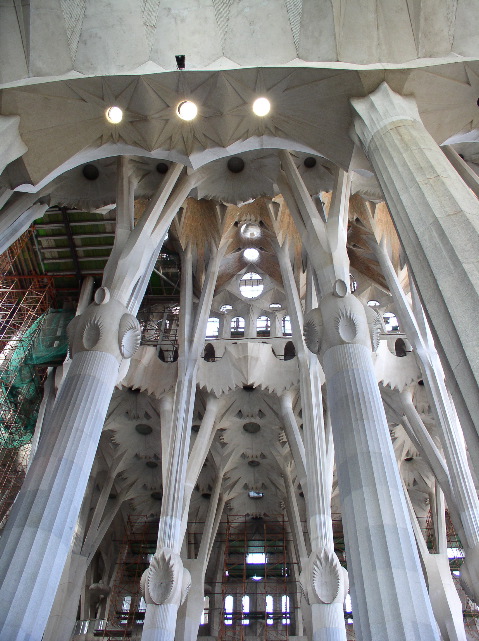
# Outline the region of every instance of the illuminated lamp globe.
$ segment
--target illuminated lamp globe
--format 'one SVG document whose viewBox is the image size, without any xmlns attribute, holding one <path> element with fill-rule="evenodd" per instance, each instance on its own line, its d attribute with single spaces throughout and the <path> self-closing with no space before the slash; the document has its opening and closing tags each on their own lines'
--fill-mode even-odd
<svg viewBox="0 0 479 641">
<path fill-rule="evenodd" d="M 267 115 L 270 111 L 271 107 L 270 101 L 264 97 L 260 97 L 255 100 L 252 107 L 254 113 L 258 116 L 263 117 Z"/>
<path fill-rule="evenodd" d="M 249 239 L 256 239 L 260 237 L 261 233 L 261 228 L 255 223 L 245 223 L 240 227 L 240 232 L 243 237 Z"/>
<path fill-rule="evenodd" d="M 197 115 L 198 111 L 196 104 L 190 101 L 186 100 L 179 103 L 177 108 L 177 112 L 180 118 L 186 121 L 190 121 L 194 119 Z"/>
<path fill-rule="evenodd" d="M 257 249 L 253 248 L 248 248 L 244 250 L 243 255 L 246 260 L 252 262 L 258 260 L 259 256 L 259 252 Z"/>
<path fill-rule="evenodd" d="M 122 109 L 117 106 L 110 106 L 106 111 L 106 117 L 108 121 L 112 124 L 118 124 L 122 121 L 123 117 L 123 113 Z"/>
</svg>

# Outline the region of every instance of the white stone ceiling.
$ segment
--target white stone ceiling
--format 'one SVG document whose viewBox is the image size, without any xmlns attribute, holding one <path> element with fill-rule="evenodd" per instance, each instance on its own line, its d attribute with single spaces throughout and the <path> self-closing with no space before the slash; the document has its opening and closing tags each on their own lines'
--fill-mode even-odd
<svg viewBox="0 0 479 641">
<path fill-rule="evenodd" d="M 459 132 L 463 134 L 479 128 L 479 62 L 459 62 L 416 70 L 366 71 L 286 68 L 245 69 L 217 72 L 182 72 L 138 76 L 123 76 L 51 82 L 3 90 L 1 94 L 1 116 L 20 115 L 19 133 L 28 150 L 21 158 L 30 181 L 37 190 L 68 169 L 96 159 L 125 153 L 181 162 L 194 169 L 223 157 L 260 149 L 284 148 L 321 155 L 345 168 L 351 165 L 369 167 L 357 149 L 353 157 L 354 144 L 349 135 L 352 114 L 348 98 L 367 94 L 385 79 L 396 92 L 415 96 L 424 124 L 440 144 Z M 188 124 L 176 116 L 177 103 L 186 98 L 194 100 L 199 106 L 199 116 Z M 252 113 L 251 104 L 258 95 L 266 95 L 272 103 L 270 115 L 260 119 Z M 105 109 L 115 103 L 126 112 L 121 125 L 111 125 L 105 119 Z M 210 192 L 216 191 L 210 180 Z"/>
<path fill-rule="evenodd" d="M 176 68 L 175 54 L 185 54 L 188 69 L 229 69 L 242 66 L 307 65 L 340 64 L 349 66 L 395 64 L 426 64 L 431 60 L 444 60 L 477 55 L 477 35 L 479 31 L 478 0 L 326 0 L 191 0 L 179 3 L 173 0 L 50 0 L 25 2 L 5 0 L 0 4 L 0 83 L 11 83 L 28 78 L 65 77 L 79 75 L 103 75 L 170 71 Z"/>
</svg>

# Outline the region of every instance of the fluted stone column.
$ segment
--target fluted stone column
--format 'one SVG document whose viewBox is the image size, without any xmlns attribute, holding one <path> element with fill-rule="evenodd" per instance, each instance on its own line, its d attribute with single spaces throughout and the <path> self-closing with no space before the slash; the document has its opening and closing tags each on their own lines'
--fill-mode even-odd
<svg viewBox="0 0 479 641">
<path fill-rule="evenodd" d="M 471 422 L 475 424 L 476 434 L 466 433 L 466 439 L 477 438 L 479 431 L 479 343 L 473 329 L 477 324 L 477 312 L 479 305 L 479 201 L 458 174 L 422 123 L 413 97 L 403 97 L 392 91 L 386 83 L 382 83 L 376 91 L 364 98 L 351 99 L 351 103 L 355 111 L 355 129 L 378 178 L 409 263 L 430 323 L 436 338 L 436 345 L 443 359 L 447 379 L 464 428 Z"/>
<path fill-rule="evenodd" d="M 362 303 L 351 294 L 340 296 L 330 294 L 322 298 L 319 309 L 312 310 L 305 316 L 305 336 L 309 348 L 321 355 L 326 381 L 336 457 L 336 463 L 346 541 L 356 637 L 360 641 L 439 641 L 439 634 L 428 596 L 416 548 L 382 403 L 372 363 L 370 335 L 366 313 Z M 333 584 L 334 569 L 325 562 L 318 570 L 324 589 Z"/>
<path fill-rule="evenodd" d="M 109 299 L 109 291 L 102 287 L 97 293 L 96 300 L 81 316 L 76 316 L 69 326 L 70 350 L 73 357 L 70 367 L 61 387 L 50 418 L 49 434 L 57 434 L 56 440 L 48 437 L 40 441 L 39 449 L 30 467 L 21 490 L 14 505 L 4 533 L 0 541 L 0 639 L 11 641 L 41 641 L 67 556 L 107 411 L 122 359 L 130 357 L 139 345 L 140 333 L 138 322 L 120 302 Z"/>
<path fill-rule="evenodd" d="M 210 259 L 191 335 L 185 334 L 179 361 L 179 375 L 177 383 L 168 458 L 166 484 L 163 491 L 163 499 L 158 532 L 157 549 L 149 567 L 142 576 L 142 588 L 147 605 L 141 641 L 174 641 L 178 609 L 186 598 L 191 584 L 190 572 L 183 565 L 180 555 L 183 540 L 182 529 L 183 505 L 193 410 L 196 391 L 196 378 L 199 359 L 204 342 L 204 338 L 220 264 L 227 247 L 227 242 L 211 249 L 214 253 Z M 181 302 L 184 328 L 189 327 L 192 299 L 188 294 L 191 283 L 191 260 L 183 271 Z M 215 403 L 210 410 L 215 413 Z"/>
</svg>

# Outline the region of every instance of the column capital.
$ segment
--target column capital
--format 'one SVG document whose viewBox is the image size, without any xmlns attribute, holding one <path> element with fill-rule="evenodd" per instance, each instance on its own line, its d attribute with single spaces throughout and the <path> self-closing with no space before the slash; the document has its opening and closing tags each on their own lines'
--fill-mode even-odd
<svg viewBox="0 0 479 641">
<path fill-rule="evenodd" d="M 378 344 L 378 338 L 377 334 L 380 327 L 377 322 L 375 314 L 369 314 L 363 303 L 352 294 L 342 295 L 328 294 L 322 298 L 318 308 L 314 308 L 307 313 L 304 318 L 304 336 L 306 345 L 310 351 L 322 358 L 331 347 L 347 344 L 360 344 L 376 351 Z"/>
<path fill-rule="evenodd" d="M 140 346 L 141 336 L 139 322 L 120 301 L 110 298 L 110 292 L 106 287 L 100 287 L 95 294 L 94 302 L 80 315 L 75 317 L 68 326 L 69 348 L 71 357 L 80 352 L 87 351 L 98 351 L 112 354 L 120 363 L 124 359 L 130 359 Z"/>
<path fill-rule="evenodd" d="M 380 130 L 400 121 L 406 120 L 421 122 L 421 120 L 414 96 L 403 96 L 393 91 L 386 82 L 382 82 L 375 91 L 363 98 L 351 98 L 350 102 L 355 112 L 354 119 L 354 128 L 362 143 L 367 151 L 374 135 Z"/>
<path fill-rule="evenodd" d="M 141 580 L 141 589 L 147 605 L 157 605 L 174 604 L 179 607 L 185 600 L 191 585 L 191 576 L 189 571 L 184 567 L 180 556 L 171 549 L 166 548 L 162 548 L 155 553 L 149 567 L 143 574 Z"/>
</svg>

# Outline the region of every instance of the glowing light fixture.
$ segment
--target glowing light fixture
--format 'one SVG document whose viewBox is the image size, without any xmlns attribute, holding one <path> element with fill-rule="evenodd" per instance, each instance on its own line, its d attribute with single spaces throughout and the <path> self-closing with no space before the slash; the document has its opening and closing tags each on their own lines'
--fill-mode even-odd
<svg viewBox="0 0 479 641">
<path fill-rule="evenodd" d="M 270 101 L 264 97 L 260 97 L 255 100 L 252 107 L 254 113 L 258 116 L 263 117 L 267 115 L 270 111 L 271 107 Z"/>
<path fill-rule="evenodd" d="M 250 261 L 254 261 L 258 260 L 259 256 L 260 255 L 258 250 L 254 248 L 248 248 L 244 250 L 243 255 L 246 260 Z"/>
<path fill-rule="evenodd" d="M 177 108 L 177 112 L 180 118 L 186 121 L 190 121 L 194 119 L 197 115 L 198 111 L 197 105 L 189 100 L 184 101 L 180 102 Z"/>
<path fill-rule="evenodd" d="M 112 124 L 118 124 L 122 121 L 123 117 L 123 112 L 121 108 L 117 106 L 110 106 L 106 111 L 106 117 L 108 121 Z"/>
<path fill-rule="evenodd" d="M 261 230 L 258 224 L 254 223 L 245 223 L 240 227 L 240 232 L 243 237 L 249 239 L 255 239 L 259 238 L 261 234 Z"/>
</svg>

